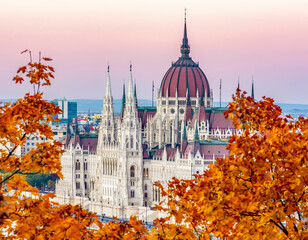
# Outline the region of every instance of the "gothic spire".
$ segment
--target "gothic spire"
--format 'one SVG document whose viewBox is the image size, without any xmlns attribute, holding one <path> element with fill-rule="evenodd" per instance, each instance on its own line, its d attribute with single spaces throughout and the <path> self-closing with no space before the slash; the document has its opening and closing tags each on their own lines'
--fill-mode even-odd
<svg viewBox="0 0 308 240">
<path fill-rule="evenodd" d="M 137 97 L 136 87 L 136 83 L 135 81 L 134 88 L 134 95 L 136 102 L 136 106 L 138 106 Z"/>
<path fill-rule="evenodd" d="M 255 100 L 254 97 L 254 81 L 252 77 L 252 89 L 251 96 L 253 100 Z"/>
<path fill-rule="evenodd" d="M 110 97 L 112 96 L 111 92 L 110 77 L 109 68 L 110 68 L 108 64 L 107 71 L 107 80 L 105 93 L 105 97 Z"/>
<path fill-rule="evenodd" d="M 198 126 L 197 120 L 196 122 L 195 129 L 194 138 L 194 142 L 198 142 L 199 140 Z"/>
<path fill-rule="evenodd" d="M 189 88 L 187 88 L 186 91 L 186 106 L 191 106 L 191 101 L 190 97 Z"/>
<path fill-rule="evenodd" d="M 190 48 L 190 47 L 188 43 L 187 33 L 186 20 L 186 10 L 185 8 L 185 12 L 184 27 L 184 34 L 181 47 L 181 53 L 183 58 L 189 58 Z"/>
<path fill-rule="evenodd" d="M 187 137 L 186 128 L 186 123 L 184 120 L 184 125 L 182 137 L 182 142 L 187 141 Z"/>
<path fill-rule="evenodd" d="M 129 98 L 130 96 L 132 99 L 133 95 L 133 86 L 132 71 L 132 64 L 130 64 L 130 73 L 128 85 L 128 90 L 127 94 Z"/>
</svg>

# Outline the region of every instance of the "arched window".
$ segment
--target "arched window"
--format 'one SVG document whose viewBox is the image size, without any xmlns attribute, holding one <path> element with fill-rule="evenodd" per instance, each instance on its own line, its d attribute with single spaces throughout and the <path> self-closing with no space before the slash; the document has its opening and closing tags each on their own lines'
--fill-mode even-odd
<svg viewBox="0 0 308 240">
<path fill-rule="evenodd" d="M 133 148 L 133 137 L 131 137 L 130 140 L 130 147 Z"/>
<path fill-rule="evenodd" d="M 84 170 L 87 170 L 87 163 L 85 159 L 84 166 Z"/>
<path fill-rule="evenodd" d="M 131 166 L 130 171 L 130 177 L 135 177 L 135 166 Z"/>
<path fill-rule="evenodd" d="M 76 170 L 80 170 L 80 161 L 78 159 L 76 162 Z"/>
<path fill-rule="evenodd" d="M 135 197 L 134 190 L 131 190 L 131 198 L 134 198 Z"/>
<path fill-rule="evenodd" d="M 147 199 L 148 195 L 147 193 L 144 193 L 144 198 Z"/>
</svg>

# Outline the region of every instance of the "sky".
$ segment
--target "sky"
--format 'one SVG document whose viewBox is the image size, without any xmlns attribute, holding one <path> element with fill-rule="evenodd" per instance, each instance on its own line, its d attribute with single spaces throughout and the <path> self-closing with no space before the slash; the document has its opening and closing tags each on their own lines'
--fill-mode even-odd
<svg viewBox="0 0 308 240">
<path fill-rule="evenodd" d="M 31 50 L 35 58 L 41 50 L 42 55 L 53 59 L 52 64 L 56 71 L 52 86 L 43 88 L 45 98 L 52 99 L 65 97 L 69 99 L 102 99 L 105 91 L 107 68 L 109 62 L 113 97 L 121 99 L 123 82 L 128 82 L 130 61 L 133 66 L 133 78 L 137 85 L 137 98 L 150 99 L 152 81 L 154 81 L 156 95 L 162 79 L 172 62 L 180 58 L 180 47 L 183 35 L 184 9 L 187 8 L 187 19 L 188 37 L 191 51 L 190 56 L 204 71 L 214 92 L 214 100 L 219 102 L 219 79 L 222 79 L 222 101 L 229 101 L 237 86 L 237 82 L 239 77 L 241 89 L 251 92 L 251 82 L 254 77 L 256 99 L 266 95 L 281 103 L 297 103 L 308 104 L 308 0 L 302 0 L 151 0 L 90 0 L 86 1 L 82 0 L 0 0 L 0 99 L 21 97 L 32 89 L 27 84 L 17 85 L 11 80 L 19 67 L 27 63 L 29 59 L 28 55 L 20 54 L 25 49 Z"/>
</svg>

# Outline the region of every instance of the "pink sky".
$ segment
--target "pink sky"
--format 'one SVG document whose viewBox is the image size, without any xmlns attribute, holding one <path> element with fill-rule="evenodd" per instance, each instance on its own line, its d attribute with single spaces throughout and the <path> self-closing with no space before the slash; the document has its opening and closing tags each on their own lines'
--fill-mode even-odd
<svg viewBox="0 0 308 240">
<path fill-rule="evenodd" d="M 308 104 L 307 92 L 308 82 L 308 0 L 273 0 L 267 1 L 253 0 L 210 0 L 206 1 L 202 0 L 157 0 L 153 1 L 137 0 L 117 0 L 113 1 L 93 0 L 89 1 L 69 0 L 33 0 L 21 1 L 2 1 L 0 11 L 0 32 L 1 40 L 0 75 L 1 83 L 0 98 L 16 98 L 31 90 L 28 86 L 15 86 L 11 80 L 19 66 L 27 62 L 28 57 L 19 53 L 25 49 L 31 49 L 34 54 L 41 50 L 44 55 L 55 59 L 52 63 L 56 71 L 56 78 L 51 87 L 45 89 L 47 99 L 66 97 L 70 99 L 79 98 L 103 98 L 106 79 L 107 61 L 110 65 L 112 90 L 115 99 L 121 97 L 123 80 L 127 82 L 129 74 L 129 61 L 133 63 L 133 76 L 136 80 L 138 98 L 151 99 L 151 82 L 155 81 L 156 88 L 158 88 L 165 72 L 180 55 L 180 48 L 183 32 L 184 7 L 187 8 L 188 37 L 191 48 L 191 56 L 194 61 L 199 62 L 214 91 L 214 100 L 219 101 L 219 78 L 223 80 L 222 101 L 229 101 L 237 85 L 239 75 L 241 88 L 250 91 L 252 74 L 255 80 L 255 94 L 258 99 L 264 95 L 274 98 L 278 102 Z"/>
</svg>

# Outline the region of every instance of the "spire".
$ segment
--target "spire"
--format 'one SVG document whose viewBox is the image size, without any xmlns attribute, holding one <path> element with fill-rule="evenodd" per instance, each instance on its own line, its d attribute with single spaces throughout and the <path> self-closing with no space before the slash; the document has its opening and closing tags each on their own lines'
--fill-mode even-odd
<svg viewBox="0 0 308 240">
<path fill-rule="evenodd" d="M 186 128 L 186 123 L 184 120 L 184 125 L 182 137 L 182 142 L 187 141 L 187 137 Z"/>
<path fill-rule="evenodd" d="M 186 93 L 186 104 L 187 106 L 191 106 L 191 101 L 189 92 L 189 88 L 187 88 Z"/>
<path fill-rule="evenodd" d="M 198 127 L 197 120 L 196 122 L 195 129 L 194 138 L 194 142 L 198 142 L 199 140 Z"/>
<path fill-rule="evenodd" d="M 125 97 L 126 99 L 125 92 L 125 83 L 123 83 L 123 89 L 122 102 L 122 106 L 126 105 L 125 104 Z"/>
<path fill-rule="evenodd" d="M 251 96 L 254 102 L 255 99 L 254 98 L 254 81 L 252 76 L 252 89 Z"/>
<path fill-rule="evenodd" d="M 132 72 L 132 64 L 130 64 L 130 73 L 128 85 L 128 91 L 127 93 L 128 97 L 133 97 L 133 87 Z"/>
<path fill-rule="evenodd" d="M 107 71 L 107 80 L 105 93 L 105 97 L 111 97 L 112 94 L 111 93 L 110 79 L 109 66 L 108 64 Z"/>
<path fill-rule="evenodd" d="M 134 90 L 134 95 L 136 103 L 136 107 L 138 107 L 137 95 L 136 88 L 136 81 L 135 79 Z"/>
<path fill-rule="evenodd" d="M 238 84 L 237 88 L 240 89 L 240 80 L 239 82 L 240 77 L 238 75 Z"/>
<path fill-rule="evenodd" d="M 181 51 L 182 57 L 187 58 L 189 57 L 190 49 L 190 47 L 188 43 L 187 33 L 186 20 L 186 10 L 185 8 L 185 12 L 184 29 L 184 34 L 181 47 Z"/>
</svg>

